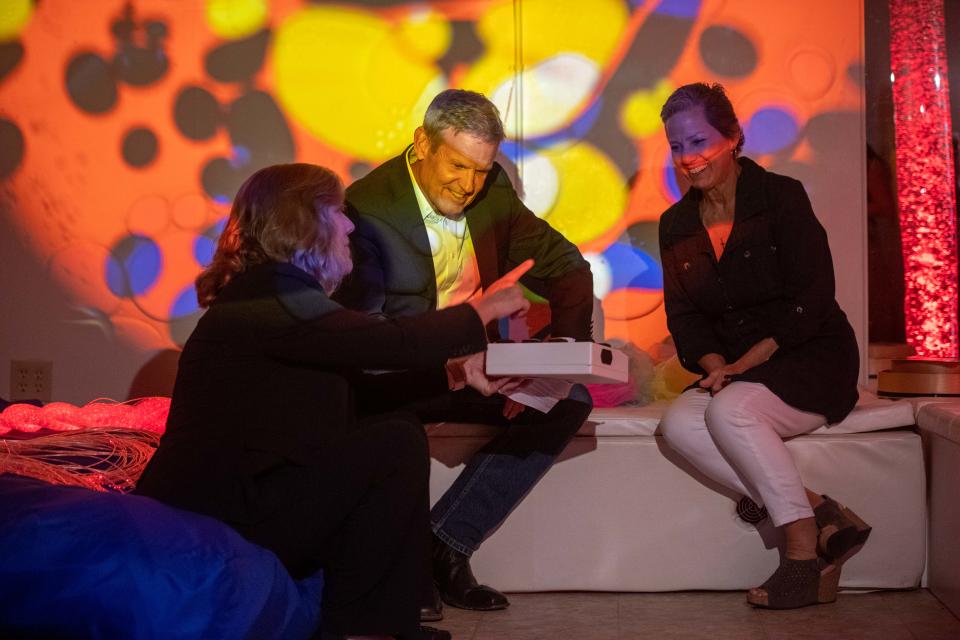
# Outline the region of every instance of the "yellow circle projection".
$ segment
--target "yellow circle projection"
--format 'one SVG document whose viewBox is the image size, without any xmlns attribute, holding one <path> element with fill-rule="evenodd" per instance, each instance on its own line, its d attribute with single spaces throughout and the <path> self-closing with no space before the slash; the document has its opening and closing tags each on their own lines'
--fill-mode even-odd
<svg viewBox="0 0 960 640">
<path fill-rule="evenodd" d="M 556 202 L 545 218 L 551 225 L 573 243 L 579 245 L 595 238 L 610 229 L 622 216 L 628 195 L 624 179 L 617 168 L 604 153 L 587 143 L 580 142 L 572 146 L 558 146 L 542 152 L 554 165 L 558 173 L 560 186 Z"/>
<path fill-rule="evenodd" d="M 418 55 L 426 61 L 431 62 L 441 57 L 447 50 L 452 39 L 452 28 L 450 24 L 442 14 L 425 8 L 418 8 L 411 11 L 409 15 L 397 28 L 397 36 L 407 50 Z"/>
<path fill-rule="evenodd" d="M 579 53 L 603 67 L 615 49 L 628 18 L 627 4 L 621 0 L 596 0 L 586 3 L 581 0 L 525 0 L 522 4 L 523 64 L 533 64 L 558 53 Z M 488 46 L 488 55 L 507 56 L 512 62 L 514 50 L 514 5 L 508 1 L 494 6 L 478 20 L 477 29 L 481 38 Z"/>
<path fill-rule="evenodd" d="M 443 51 L 442 43 L 429 43 L 429 38 L 444 38 L 449 36 L 443 29 L 429 28 L 417 34 L 421 39 L 419 52 L 410 52 L 402 30 L 373 14 L 339 7 L 311 7 L 296 13 L 279 27 L 274 40 L 273 61 L 277 95 L 285 111 L 314 135 L 346 153 L 371 162 L 379 162 L 400 152 L 412 141 L 413 131 L 420 124 L 427 105 L 436 93 L 446 88 L 446 79 L 431 61 L 421 57 L 424 52 Z"/>
<path fill-rule="evenodd" d="M 212 31 L 217 35 L 226 39 L 234 39 L 249 36 L 263 28 L 267 21 L 269 9 L 267 0 L 206 0 L 206 20 Z"/>
<path fill-rule="evenodd" d="M 648 136 L 661 130 L 660 111 L 662 106 L 673 90 L 673 85 L 667 80 L 662 80 L 650 91 L 638 91 L 632 94 L 623 105 L 621 112 L 622 126 L 633 137 L 640 138 Z"/>
<path fill-rule="evenodd" d="M 11 39 L 19 34 L 29 21 L 34 9 L 34 4 L 32 0 L 3 0 L 0 4 L 0 41 Z"/>
</svg>

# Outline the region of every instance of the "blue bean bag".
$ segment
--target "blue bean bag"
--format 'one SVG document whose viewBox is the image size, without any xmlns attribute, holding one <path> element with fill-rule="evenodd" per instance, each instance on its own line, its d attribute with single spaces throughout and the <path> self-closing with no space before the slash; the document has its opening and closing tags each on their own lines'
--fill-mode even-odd
<svg viewBox="0 0 960 640">
<path fill-rule="evenodd" d="M 319 626 L 322 574 L 295 582 L 272 553 L 246 540 L 229 527 L 212 518 L 178 510 L 145 497 L 112 493 L 100 493 L 77 487 L 60 486 L 11 475 L 0 475 L 0 638 L 102 638 L 106 639 L 189 638 L 309 638 Z"/>
</svg>

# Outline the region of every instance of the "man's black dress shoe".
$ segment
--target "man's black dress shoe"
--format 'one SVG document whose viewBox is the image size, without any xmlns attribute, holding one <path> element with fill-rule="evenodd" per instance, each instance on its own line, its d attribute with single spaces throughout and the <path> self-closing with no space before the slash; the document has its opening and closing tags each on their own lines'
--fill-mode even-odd
<svg viewBox="0 0 960 640">
<path fill-rule="evenodd" d="M 430 583 L 432 585 L 430 602 L 423 604 L 420 609 L 420 622 L 436 622 L 443 619 L 443 603 L 435 584 Z"/>
<path fill-rule="evenodd" d="M 503 594 L 488 586 L 478 584 L 472 572 L 469 562 L 469 557 L 452 548 L 435 536 L 433 551 L 433 563 L 434 580 L 442 601 L 451 606 L 464 609 L 485 611 L 503 609 L 509 606 L 509 601 Z"/>
</svg>

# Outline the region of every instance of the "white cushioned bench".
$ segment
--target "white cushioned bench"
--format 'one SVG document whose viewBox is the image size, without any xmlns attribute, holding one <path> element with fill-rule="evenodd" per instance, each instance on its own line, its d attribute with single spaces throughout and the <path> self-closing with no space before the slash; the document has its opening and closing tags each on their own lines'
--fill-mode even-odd
<svg viewBox="0 0 960 640">
<path fill-rule="evenodd" d="M 778 537 L 766 519 L 754 527 L 737 516 L 735 498 L 695 472 L 669 449 L 656 430 L 666 402 L 644 406 L 595 410 L 557 463 L 475 555 L 472 564 L 479 579 L 506 591 L 602 590 L 607 591 L 655 591 L 709 589 L 744 589 L 760 584 L 776 567 Z M 875 528 L 866 548 L 845 566 L 841 586 L 861 588 L 903 588 L 919 586 L 926 559 L 925 479 L 921 441 L 914 429 L 914 411 L 910 402 L 883 400 L 864 392 L 856 409 L 843 423 L 789 440 L 789 447 L 808 486 L 848 504 Z M 440 424 L 427 426 L 432 457 L 431 494 L 435 501 L 461 471 L 463 462 L 485 443 L 496 429 L 479 425 Z"/>
<path fill-rule="evenodd" d="M 956 614 L 960 617 L 960 502 L 957 497 L 960 492 L 960 401 L 955 399 L 950 401 L 935 401 L 922 403 L 917 413 L 917 422 L 924 440 L 929 470 L 930 494 L 930 518 L 928 586 L 933 593 Z"/>
</svg>

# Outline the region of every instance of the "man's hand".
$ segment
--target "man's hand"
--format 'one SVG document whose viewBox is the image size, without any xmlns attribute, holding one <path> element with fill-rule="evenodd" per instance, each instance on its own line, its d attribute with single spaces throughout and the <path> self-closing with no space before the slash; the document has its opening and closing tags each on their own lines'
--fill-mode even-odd
<svg viewBox="0 0 960 640">
<path fill-rule="evenodd" d="M 533 259 L 528 259 L 488 287 L 481 296 L 469 301 L 470 305 L 474 308 L 484 325 L 494 320 L 506 317 L 522 317 L 529 308 L 530 304 L 523 295 L 522 291 L 517 284 L 519 280 L 534 264 Z"/>
</svg>

